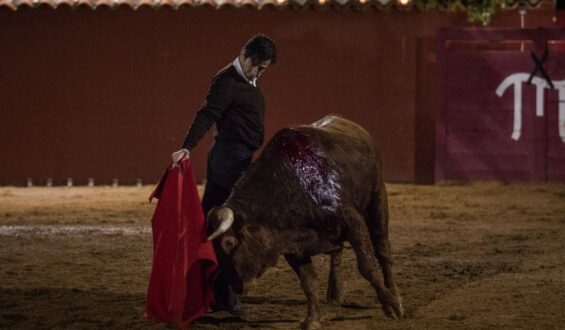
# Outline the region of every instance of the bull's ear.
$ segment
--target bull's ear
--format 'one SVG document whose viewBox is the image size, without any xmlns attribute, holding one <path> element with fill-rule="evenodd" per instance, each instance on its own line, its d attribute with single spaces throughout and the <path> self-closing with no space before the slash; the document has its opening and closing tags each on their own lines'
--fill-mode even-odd
<svg viewBox="0 0 565 330">
<path fill-rule="evenodd" d="M 227 255 L 231 254 L 238 244 L 238 241 L 235 236 L 228 235 L 224 235 L 221 239 L 220 243 L 223 250 Z"/>
</svg>

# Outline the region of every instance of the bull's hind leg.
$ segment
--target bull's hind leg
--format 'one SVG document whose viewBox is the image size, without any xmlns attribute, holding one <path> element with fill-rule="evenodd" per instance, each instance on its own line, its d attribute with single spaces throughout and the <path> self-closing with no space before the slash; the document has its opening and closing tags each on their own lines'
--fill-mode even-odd
<svg viewBox="0 0 565 330">
<path fill-rule="evenodd" d="M 401 301 L 400 294 L 396 284 L 393 268 L 392 252 L 388 234 L 388 221 L 389 217 L 386 187 L 381 183 L 378 188 L 378 192 L 374 193 L 373 198 L 370 204 L 368 212 L 369 216 L 367 223 L 372 241 L 374 251 L 382 270 L 385 285 L 392 291 L 393 295 Z M 401 311 L 403 314 L 402 306 L 401 304 Z"/>
<path fill-rule="evenodd" d="M 365 220 L 361 214 L 355 210 L 346 210 L 344 216 L 349 225 L 348 232 L 348 238 L 356 254 L 357 261 L 359 270 L 362 276 L 371 283 L 375 290 L 379 301 L 386 316 L 391 318 L 398 319 L 402 316 L 402 309 L 400 299 L 394 295 L 392 291 L 384 284 L 379 275 L 377 260 L 374 254 L 373 246 Z"/>
<path fill-rule="evenodd" d="M 341 264 L 343 248 L 339 248 L 338 250 L 334 251 L 330 255 L 330 266 L 328 279 L 327 298 L 328 303 L 333 304 L 338 304 L 338 305 L 342 303 L 342 282 L 342 273 Z"/>
<path fill-rule="evenodd" d="M 307 298 L 308 310 L 306 318 L 301 323 L 301 328 L 309 330 L 322 328 L 321 324 L 319 302 L 318 294 L 319 288 L 318 279 L 310 257 L 299 257 L 292 255 L 285 255 L 286 260 L 299 277 L 301 284 L 301 286 Z"/>
</svg>

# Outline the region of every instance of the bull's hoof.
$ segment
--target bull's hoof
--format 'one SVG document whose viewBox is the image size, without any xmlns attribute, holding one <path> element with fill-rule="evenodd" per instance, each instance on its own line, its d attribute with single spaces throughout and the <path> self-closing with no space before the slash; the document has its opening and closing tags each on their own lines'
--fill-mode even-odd
<svg viewBox="0 0 565 330">
<path fill-rule="evenodd" d="M 340 297 L 336 298 L 328 298 L 326 303 L 332 306 L 341 306 L 343 303 L 343 299 Z"/>
<path fill-rule="evenodd" d="M 342 293 L 342 289 L 335 284 L 329 283 L 328 282 L 328 287 L 327 291 L 326 298 L 327 303 L 331 305 L 338 306 L 342 304 L 343 302 Z"/>
<path fill-rule="evenodd" d="M 342 304 L 343 302 L 342 294 L 342 290 L 336 286 L 334 285 L 328 284 L 327 294 L 326 295 L 326 299 L 327 303 L 331 305 L 338 306 Z"/>
<path fill-rule="evenodd" d="M 301 329 L 305 330 L 309 330 L 322 329 L 322 325 L 320 321 L 309 318 L 307 318 L 300 323 Z"/>
<path fill-rule="evenodd" d="M 336 290 L 334 291 L 328 290 L 327 294 L 326 299 L 327 304 L 334 306 L 339 306 L 343 304 L 343 298 L 341 292 Z"/>
<path fill-rule="evenodd" d="M 400 297 L 392 296 L 391 299 L 386 302 L 381 302 L 383 311 L 385 315 L 386 316 L 390 318 L 398 320 L 399 319 L 403 317 L 404 313 L 404 311 Z"/>
</svg>

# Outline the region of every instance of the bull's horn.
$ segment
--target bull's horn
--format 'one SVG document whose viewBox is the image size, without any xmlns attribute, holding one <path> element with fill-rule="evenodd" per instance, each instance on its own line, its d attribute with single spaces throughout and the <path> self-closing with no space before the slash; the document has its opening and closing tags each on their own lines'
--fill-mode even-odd
<svg viewBox="0 0 565 330">
<path fill-rule="evenodd" d="M 223 208 L 219 208 L 216 212 L 217 216 L 221 223 L 218 227 L 218 228 L 206 239 L 210 241 L 222 234 L 226 232 L 232 225 L 234 221 L 234 214 L 232 210 L 230 208 L 226 207 L 221 207 Z"/>
</svg>

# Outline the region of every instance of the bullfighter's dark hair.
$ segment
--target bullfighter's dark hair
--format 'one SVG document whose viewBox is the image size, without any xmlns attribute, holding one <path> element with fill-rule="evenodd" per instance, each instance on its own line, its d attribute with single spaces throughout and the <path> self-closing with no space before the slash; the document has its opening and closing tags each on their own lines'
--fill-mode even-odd
<svg viewBox="0 0 565 330">
<path fill-rule="evenodd" d="M 244 56 L 246 58 L 251 58 L 253 65 L 257 65 L 264 61 L 271 60 L 271 64 L 275 64 L 277 60 L 277 49 L 275 44 L 273 40 L 267 36 L 263 34 L 258 34 L 250 39 L 243 48 L 245 49 Z"/>
</svg>

